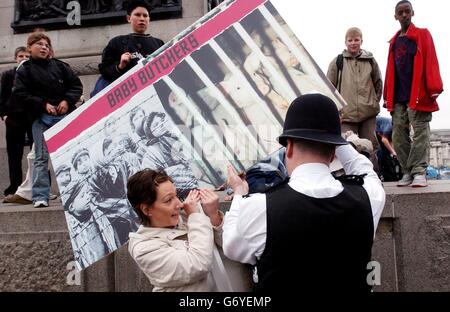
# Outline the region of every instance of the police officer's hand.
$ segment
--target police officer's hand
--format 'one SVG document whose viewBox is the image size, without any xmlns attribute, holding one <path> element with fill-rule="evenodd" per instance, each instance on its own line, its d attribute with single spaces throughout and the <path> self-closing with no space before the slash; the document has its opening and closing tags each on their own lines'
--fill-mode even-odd
<svg viewBox="0 0 450 312">
<path fill-rule="evenodd" d="M 121 55 L 121 57 L 120 62 L 118 66 L 119 69 L 123 70 L 131 60 L 132 55 L 131 54 L 130 52 L 126 52 Z"/>
<path fill-rule="evenodd" d="M 231 165 L 228 165 L 227 170 L 228 175 L 227 180 L 227 185 L 233 189 L 235 195 L 244 195 L 248 194 L 249 188 L 248 184 L 244 179 L 237 175 L 237 174 L 234 169 Z"/>
</svg>

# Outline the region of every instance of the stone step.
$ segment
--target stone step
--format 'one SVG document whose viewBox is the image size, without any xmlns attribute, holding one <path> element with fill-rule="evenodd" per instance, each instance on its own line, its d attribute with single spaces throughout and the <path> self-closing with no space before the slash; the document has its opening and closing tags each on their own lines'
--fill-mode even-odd
<svg viewBox="0 0 450 312">
<path fill-rule="evenodd" d="M 20 232 L 0 233 L 0 244 L 7 243 L 23 242 L 42 241 L 58 241 L 65 240 L 70 241 L 70 239 L 68 231 L 43 231 L 41 232 L 37 232 L 33 233 L 27 232 Z"/>
<path fill-rule="evenodd" d="M 67 224 L 65 218 L 63 209 L 59 200 L 50 201 L 50 207 L 46 208 L 35 208 L 31 205 L 25 205 L 1 204 L 0 209 L 0 234 L 24 233 L 53 232 L 67 232 Z"/>
<path fill-rule="evenodd" d="M 450 236 L 450 226 L 444 226 L 443 228 L 445 233 Z"/>
<path fill-rule="evenodd" d="M 441 215 L 437 216 L 440 217 L 442 221 L 442 225 L 444 228 L 445 230 L 446 228 L 450 229 L 450 215 L 449 215 L 443 214 L 445 215 Z"/>
</svg>

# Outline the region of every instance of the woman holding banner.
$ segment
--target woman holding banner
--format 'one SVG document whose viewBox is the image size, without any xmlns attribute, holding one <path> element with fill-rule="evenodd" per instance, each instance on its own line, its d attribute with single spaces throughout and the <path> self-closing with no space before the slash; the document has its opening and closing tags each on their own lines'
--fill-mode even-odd
<svg viewBox="0 0 450 312">
<path fill-rule="evenodd" d="M 130 233 L 129 252 L 154 287 L 153 291 L 211 291 L 216 290 L 215 279 L 211 273 L 213 266 L 214 242 L 221 246 L 222 234 L 223 215 L 219 210 L 219 198 L 213 191 L 205 189 L 191 191 L 184 202 L 179 201 L 172 179 L 163 171 L 146 169 L 135 174 L 128 180 L 127 189 L 128 199 L 141 220 L 142 224 L 136 233 Z"/>
</svg>

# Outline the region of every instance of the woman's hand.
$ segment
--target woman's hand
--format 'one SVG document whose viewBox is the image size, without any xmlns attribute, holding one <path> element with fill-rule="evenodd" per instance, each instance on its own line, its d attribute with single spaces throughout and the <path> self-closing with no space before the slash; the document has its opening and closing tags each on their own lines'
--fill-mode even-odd
<svg viewBox="0 0 450 312">
<path fill-rule="evenodd" d="M 183 208 L 185 211 L 187 216 L 188 216 L 192 213 L 199 212 L 198 209 L 197 205 L 200 199 L 200 192 L 197 190 L 191 190 L 183 203 Z"/>
<path fill-rule="evenodd" d="M 200 189 L 200 198 L 204 213 L 210 218 L 212 226 L 217 226 L 221 224 L 222 222 L 222 218 L 219 212 L 219 198 L 217 194 L 213 191 L 208 189 Z"/>
</svg>

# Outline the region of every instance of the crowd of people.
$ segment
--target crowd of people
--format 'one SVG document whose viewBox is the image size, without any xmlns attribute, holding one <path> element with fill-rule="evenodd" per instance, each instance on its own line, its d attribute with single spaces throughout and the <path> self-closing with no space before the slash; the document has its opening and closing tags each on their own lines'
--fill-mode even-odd
<svg viewBox="0 0 450 312">
<path fill-rule="evenodd" d="M 154 287 L 154 291 L 217 291 L 213 276 L 214 248 L 221 247 L 226 258 L 249 265 L 253 272 L 254 290 L 263 292 L 295 289 L 306 292 L 323 290 L 365 292 L 371 290 L 366 280 L 373 241 L 385 202 L 385 193 L 381 181 L 397 181 L 398 186 L 426 187 L 427 183 L 425 172 L 428 160 L 431 114 L 439 108 L 435 100 L 443 90 L 436 53 L 431 35 L 427 29 L 416 27 L 411 21 L 414 13 L 411 1 L 401 0 L 395 7 L 395 18 L 402 28 L 391 38 L 384 89 L 380 69 L 373 55 L 361 48 L 363 37 L 361 30 L 355 27 L 350 28 L 345 35 L 346 49 L 330 62 L 327 76 L 348 104 L 340 113 L 333 100 L 322 94 L 302 95 L 290 103 L 278 141 L 284 148 L 280 155 L 283 177 L 268 187 L 249 189 L 249 182 L 230 166 L 227 172 L 227 184 L 233 194 L 230 210 L 224 215 L 219 209 L 219 196 L 210 189 L 192 189 L 182 203 L 172 179 L 182 168 L 167 172 L 162 169 L 172 166 L 154 166 L 155 162 L 165 163 L 170 159 L 178 165 L 177 159 L 169 152 L 178 140 L 166 132 L 158 134 L 159 125 L 165 118 L 164 113 L 154 112 L 148 115 L 137 107 L 130 115 L 130 126 L 134 130 L 127 143 L 136 145 L 132 156 L 111 154 L 111 145 L 118 144 L 116 138 L 106 137 L 102 144 L 104 157 L 111 160 L 100 173 L 110 178 L 101 178 L 99 172 L 87 183 L 74 183 L 69 165 L 56 168 L 61 194 L 70 207 L 66 212 L 69 225 L 75 229 L 90 226 L 74 243 L 82 261 L 105 251 L 85 247 L 94 232 L 100 232 L 102 241 L 98 246 L 111 250 L 128 239 L 121 231 L 111 231 L 108 218 L 114 218 L 119 227 L 130 228 L 129 220 L 119 208 L 108 214 L 95 215 L 98 211 L 91 208 L 92 194 L 106 198 L 127 199 L 141 223 L 136 232 L 129 234 L 129 252 Z M 28 36 L 27 47 L 16 48 L 15 57 L 18 67 L 3 74 L 1 84 L 1 112 L 6 121 L 6 135 L 11 184 L 4 192 L 11 199 L 27 199 L 20 192 L 22 180 L 21 161 L 26 135 L 33 145 L 32 174 L 26 174 L 31 183 L 31 199 L 36 208 L 48 206 L 50 195 L 49 157 L 42 133 L 73 111 L 82 95 L 83 85 L 69 65 L 55 58 L 50 38 L 41 31 Z M 126 16 L 134 33 L 113 38 L 104 50 L 99 67 L 102 79 L 111 83 L 136 65 L 137 60 L 152 53 L 164 44 L 161 40 L 146 34 L 149 24 L 149 9 L 144 1 L 132 1 Z M 91 169 L 88 150 L 82 148 L 72 157 L 72 166 L 77 174 L 76 179 L 86 179 Z M 367 148 L 356 150 L 349 142 L 354 134 L 367 141 Z M 139 144 L 152 145 L 159 153 L 151 159 L 139 149 Z M 142 163 L 147 162 L 152 169 L 130 170 L 133 156 Z M 337 178 L 330 166 L 336 158 L 345 173 Z M 293 265 L 286 265 L 294 245 L 301 252 Z M 381 98 L 393 119 L 378 116 Z M 103 183 L 111 180 L 110 187 Z"/>
</svg>

